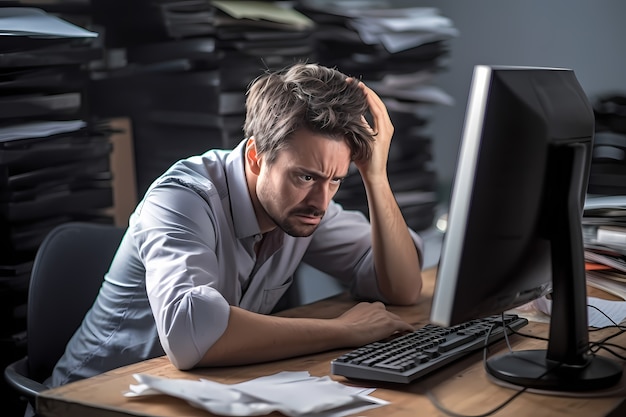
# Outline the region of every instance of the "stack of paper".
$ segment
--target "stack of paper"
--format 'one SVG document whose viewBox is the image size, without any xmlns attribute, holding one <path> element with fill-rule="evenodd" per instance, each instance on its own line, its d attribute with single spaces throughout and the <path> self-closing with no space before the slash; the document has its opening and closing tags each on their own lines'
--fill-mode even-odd
<svg viewBox="0 0 626 417">
<path fill-rule="evenodd" d="M 23 266 L 30 264 L 37 248 L 49 230 L 62 222 L 78 219 L 87 221 L 94 218 L 100 220 L 105 216 L 97 212 L 112 205 L 112 192 L 110 184 L 109 159 L 111 148 L 107 134 L 89 123 L 85 95 L 88 78 L 86 67 L 92 60 L 101 57 L 102 51 L 91 43 L 98 35 L 36 8 L 22 7 L 0 7 L 0 231 L 0 244 L 3 248 L 0 258 L 2 283 L 17 282 L 19 274 L 27 283 L 29 270 Z"/>
<path fill-rule="evenodd" d="M 297 61 L 310 61 L 315 54 L 311 34 L 315 22 L 293 9 L 288 2 L 221 0 L 150 0 L 139 2 L 120 0 L 93 0 L 97 19 L 105 24 L 107 41 L 124 54 L 117 64 L 102 68 L 96 75 L 95 92 L 98 114 L 113 116 L 127 115 L 132 118 L 137 172 L 138 194 L 142 194 L 151 182 L 175 161 L 214 148 L 231 148 L 243 139 L 246 90 L 250 82 L 265 70 L 281 69 Z M 137 30 L 140 25 L 148 30 Z"/>
<path fill-rule="evenodd" d="M 37 8 L 23 7 L 0 7 L 0 248 L 0 296 L 3 301 L 5 316 L 0 331 L 7 343 L 15 343 L 16 352 L 25 348 L 26 321 L 25 316 L 30 276 L 36 251 L 50 230 L 63 222 L 76 221 L 114 222 L 106 212 L 113 204 L 109 159 L 111 150 L 108 132 L 97 127 L 88 113 L 87 83 L 89 79 L 87 67 L 94 60 L 101 59 L 102 51 L 96 44 L 99 35 Z"/>
<path fill-rule="evenodd" d="M 588 284 L 606 291 L 626 300 L 626 196 L 588 196 L 584 207 L 583 220 L 583 239 L 585 247 L 586 272 Z"/>
</svg>

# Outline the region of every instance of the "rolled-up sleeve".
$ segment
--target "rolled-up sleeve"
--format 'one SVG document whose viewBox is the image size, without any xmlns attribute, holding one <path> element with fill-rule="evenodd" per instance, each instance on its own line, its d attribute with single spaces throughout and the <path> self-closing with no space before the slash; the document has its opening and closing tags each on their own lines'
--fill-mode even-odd
<svg viewBox="0 0 626 417">
<path fill-rule="evenodd" d="M 227 326 L 230 311 L 229 304 L 219 290 L 219 269 L 215 251 L 216 231 L 214 226 L 215 220 L 207 204 L 198 200 L 204 197 L 190 188 L 174 181 L 152 189 L 146 197 L 132 227 L 142 261 L 146 268 L 146 288 L 161 343 L 171 362 L 179 369 L 189 369 L 196 365 L 208 349 L 221 337 Z"/>
</svg>

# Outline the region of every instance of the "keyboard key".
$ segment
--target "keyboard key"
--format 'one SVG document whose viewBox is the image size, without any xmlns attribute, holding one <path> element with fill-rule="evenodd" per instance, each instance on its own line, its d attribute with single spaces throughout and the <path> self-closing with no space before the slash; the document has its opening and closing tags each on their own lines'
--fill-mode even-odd
<svg viewBox="0 0 626 417">
<path fill-rule="evenodd" d="M 478 336 L 472 333 L 468 333 L 466 334 L 462 334 L 459 336 L 451 339 L 439 345 L 439 352 L 446 352 L 475 340 Z"/>
</svg>

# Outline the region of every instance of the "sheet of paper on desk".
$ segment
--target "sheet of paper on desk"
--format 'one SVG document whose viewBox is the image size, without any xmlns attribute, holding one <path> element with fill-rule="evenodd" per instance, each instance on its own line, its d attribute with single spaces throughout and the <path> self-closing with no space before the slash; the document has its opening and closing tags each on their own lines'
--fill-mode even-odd
<svg viewBox="0 0 626 417">
<path fill-rule="evenodd" d="M 374 390 L 346 386 L 326 377 L 313 377 L 307 372 L 290 372 L 286 371 L 236 384 L 223 384 L 203 379 L 197 380 L 171 379 L 141 374 L 133 375 L 139 384 L 129 386 L 129 391 L 123 395 L 129 397 L 162 394 L 178 397 L 187 401 L 194 406 L 220 415 L 231 416 L 251 416 L 268 414 L 275 411 L 291 417 L 307 416 L 330 417 L 339 417 L 388 404 L 388 402 L 368 395 Z"/>
<path fill-rule="evenodd" d="M 588 297 L 588 322 L 590 327 L 600 328 L 622 323 L 626 318 L 626 301 L 614 301 L 602 299 L 594 297 Z M 533 302 L 533 305 L 540 311 L 549 316 L 551 309 L 551 301 L 544 297 L 541 297 Z"/>
</svg>

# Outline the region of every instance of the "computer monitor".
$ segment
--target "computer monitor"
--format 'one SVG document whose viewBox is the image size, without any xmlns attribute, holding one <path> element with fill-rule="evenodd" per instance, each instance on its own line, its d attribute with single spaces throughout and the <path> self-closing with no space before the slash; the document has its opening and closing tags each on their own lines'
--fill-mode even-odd
<svg viewBox="0 0 626 417">
<path fill-rule="evenodd" d="M 586 282 L 581 220 L 590 166 L 594 126 L 593 111 L 572 70 L 557 68 L 511 67 L 479 65 L 474 69 L 458 163 L 451 195 L 447 227 L 444 237 L 430 316 L 431 323 L 447 326 L 480 317 L 502 313 L 550 293 L 552 300 L 548 349 L 511 352 L 488 359 L 485 370 L 496 380 L 519 386 L 549 391 L 575 391 L 600 389 L 614 385 L 621 377 L 621 366 L 610 359 L 589 354 Z"/>
</svg>

